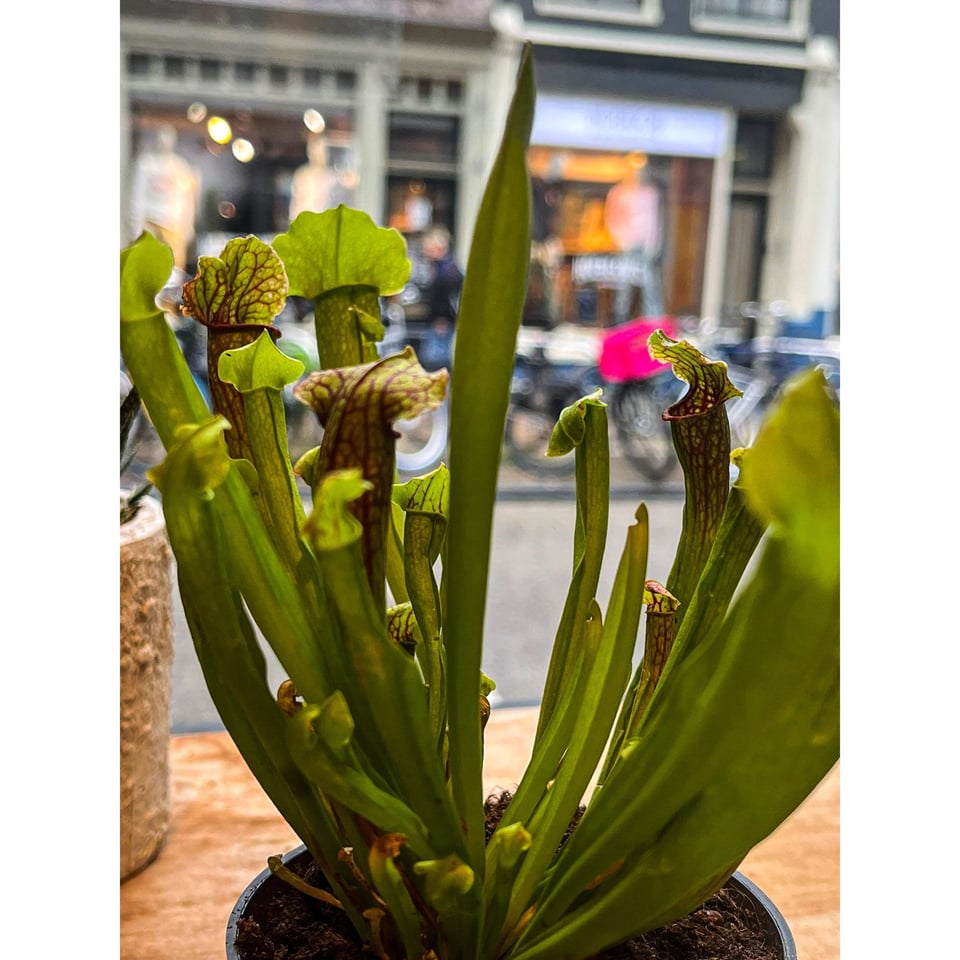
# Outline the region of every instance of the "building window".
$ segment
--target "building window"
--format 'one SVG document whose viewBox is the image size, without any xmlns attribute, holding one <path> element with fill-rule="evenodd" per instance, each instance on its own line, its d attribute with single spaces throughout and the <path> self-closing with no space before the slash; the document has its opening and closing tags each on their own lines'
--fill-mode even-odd
<svg viewBox="0 0 960 960">
<path fill-rule="evenodd" d="M 148 54 L 142 53 L 130 53 L 127 59 L 127 64 L 128 74 L 132 76 L 139 77 L 148 76 L 151 71 L 151 58 Z"/>
<path fill-rule="evenodd" d="M 169 56 L 164 56 L 163 61 L 164 77 L 171 79 L 182 79 L 186 73 L 186 61 L 183 57 Z"/>
<path fill-rule="evenodd" d="M 257 69 L 255 64 L 251 62 L 237 62 L 234 66 L 234 72 L 235 80 L 239 83 L 253 83 L 256 75 Z"/>
<path fill-rule="evenodd" d="M 774 39 L 803 40 L 808 36 L 809 14 L 809 0 L 691 0 L 691 27 L 702 32 L 723 33 Z"/>
<path fill-rule="evenodd" d="M 582 20 L 589 20 L 647 26 L 659 25 L 663 19 L 662 5 L 661 0 L 534 0 L 534 9 L 538 15 L 549 17 L 561 17 Z"/>
<path fill-rule="evenodd" d="M 459 122 L 456 116 L 429 115 L 401 112 L 390 112 L 388 148 L 391 168 L 413 164 L 415 169 L 422 169 L 426 164 L 433 168 L 443 165 L 445 173 L 455 171 L 458 160 Z"/>
<path fill-rule="evenodd" d="M 747 118 L 741 117 L 737 127 L 734 167 L 734 177 L 738 179 L 765 179 L 770 177 L 772 170 L 776 121 L 768 118 Z"/>
</svg>

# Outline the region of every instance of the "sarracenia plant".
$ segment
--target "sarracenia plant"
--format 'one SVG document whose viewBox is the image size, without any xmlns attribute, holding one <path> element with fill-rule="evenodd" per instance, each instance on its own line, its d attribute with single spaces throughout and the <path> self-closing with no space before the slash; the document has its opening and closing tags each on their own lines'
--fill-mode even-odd
<svg viewBox="0 0 960 960">
<path fill-rule="evenodd" d="M 336 903 L 379 957 L 454 960 L 575 960 L 687 914 L 722 885 L 750 849 L 789 816 L 839 756 L 839 417 L 818 371 L 807 372 L 790 385 L 750 449 L 734 453 L 740 470 L 732 483 L 726 401 L 738 394 L 722 363 L 708 361 L 689 344 L 654 334 L 649 348 L 690 385 L 684 398 L 665 413 L 684 472 L 686 500 L 676 560 L 665 585 L 646 580 L 648 513 L 641 503 L 630 527 L 605 611 L 596 598 L 607 529 L 609 482 L 606 409 L 598 393 L 563 411 L 549 453 L 577 459 L 572 575 L 548 670 L 532 758 L 494 835 L 485 843 L 482 756 L 490 683 L 480 668 L 495 486 L 529 254 L 530 190 L 525 158 L 534 105 L 533 67 L 528 50 L 478 217 L 459 312 L 455 377 L 423 371 L 411 349 L 379 360 L 374 344 L 382 334 L 378 298 L 401 288 L 411 270 L 400 235 L 345 207 L 299 217 L 271 246 L 252 236 L 229 241 L 219 258 L 205 256 L 184 291 L 184 312 L 207 326 L 213 412 L 204 404 L 155 298 L 173 267 L 170 250 L 147 234 L 121 253 L 121 345 L 126 364 L 168 454 L 149 474 L 160 491 L 186 615 L 210 693 L 231 736 L 264 789 L 322 867 Z M 274 319 L 290 293 L 313 300 L 322 371 L 299 381 L 295 394 L 317 412 L 323 442 L 293 465 L 287 449 L 282 392 L 302 371 L 275 346 Z M 393 422 L 438 405 L 451 390 L 450 467 L 395 485 Z M 267 689 L 258 629 L 290 677 L 277 692 Z M 569 841 L 560 841 L 583 800 L 587 809 Z M 642 621 L 643 661 L 631 670 Z"/>
</svg>

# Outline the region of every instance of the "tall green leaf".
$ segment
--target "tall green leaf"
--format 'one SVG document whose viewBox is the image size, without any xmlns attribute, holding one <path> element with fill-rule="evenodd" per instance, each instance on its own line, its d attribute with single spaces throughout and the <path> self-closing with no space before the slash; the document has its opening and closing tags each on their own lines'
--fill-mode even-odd
<svg viewBox="0 0 960 960">
<path fill-rule="evenodd" d="M 609 432 L 604 404 L 597 391 L 562 410 L 548 448 L 548 455 L 562 455 L 572 448 L 576 448 L 576 522 L 574 540 L 573 576 L 553 646 L 542 698 L 535 743 L 539 743 L 549 725 L 559 698 L 568 682 L 575 656 L 571 642 L 575 631 L 584 620 L 591 603 L 596 596 L 606 540 L 609 506 Z"/>
<path fill-rule="evenodd" d="M 483 197 L 467 265 L 458 319 L 451 401 L 450 505 L 445 576 L 447 603 L 445 634 L 448 668 L 448 709 L 450 721 L 450 770 L 454 800 L 466 831 L 472 864 L 481 865 L 484 855 L 481 728 L 479 705 L 482 642 L 494 501 L 516 342 L 525 292 L 530 253 L 531 188 L 525 159 L 533 116 L 535 90 L 532 56 L 526 48 L 500 148 Z"/>
</svg>

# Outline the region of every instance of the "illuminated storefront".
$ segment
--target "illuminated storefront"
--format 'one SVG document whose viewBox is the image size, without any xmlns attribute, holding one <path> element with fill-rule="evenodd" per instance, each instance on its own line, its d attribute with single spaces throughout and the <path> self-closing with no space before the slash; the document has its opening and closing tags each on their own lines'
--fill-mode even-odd
<svg viewBox="0 0 960 960">
<path fill-rule="evenodd" d="M 538 99 L 529 155 L 534 187 L 534 258 L 543 268 L 547 281 L 547 321 L 610 326 L 640 315 L 701 313 L 715 162 L 728 148 L 730 117 L 722 110 L 544 95 Z"/>
<path fill-rule="evenodd" d="M 426 225 L 437 222 L 452 231 L 456 256 L 465 264 L 482 186 L 500 137 L 523 44 L 533 44 L 539 97 L 530 155 L 535 207 L 530 322 L 609 325 L 641 312 L 724 317 L 746 300 L 788 300 L 798 321 L 830 333 L 838 282 L 838 54 L 835 0 L 730 7 L 686 0 L 592 3 L 575 0 L 452 0 L 443 4 L 380 4 L 373 0 L 122 0 L 121 11 L 123 234 L 127 242 L 168 204 L 174 226 L 165 228 L 180 263 L 220 247 L 224 237 L 252 231 L 266 235 L 287 229 L 300 178 L 315 204 L 344 200 L 406 233 L 413 255 Z M 181 162 L 164 172 L 159 156 L 172 139 Z M 168 197 L 171 184 L 187 185 L 176 203 Z"/>
<path fill-rule="evenodd" d="M 321 210 L 343 202 L 366 211 L 378 222 L 400 228 L 415 251 L 420 235 L 433 223 L 448 228 L 464 258 L 478 198 L 473 172 L 486 166 L 491 148 L 486 116 L 469 106 L 488 85 L 491 31 L 486 4 L 472 5 L 448 26 L 425 17 L 406 19 L 371 6 L 365 19 L 334 5 L 305 5 L 289 0 L 214 2 L 210 0 L 124 0 L 121 21 L 122 109 L 122 234 L 128 243 L 145 227 L 159 234 L 175 249 L 178 266 L 192 270 L 197 256 L 219 252 L 227 238 L 252 232 L 265 236 L 284 231 L 301 209 Z"/>
<path fill-rule="evenodd" d="M 296 113 L 237 108 L 213 98 L 178 104 L 134 104 L 131 111 L 132 167 L 128 214 L 130 235 L 159 225 L 175 252 L 179 267 L 201 255 L 217 255 L 228 237 L 254 232 L 266 236 L 285 230 L 300 210 L 323 209 L 341 202 L 355 205 L 360 179 L 355 156 L 355 123 L 352 109 L 316 101 L 317 106 Z"/>
<path fill-rule="evenodd" d="M 745 301 L 785 302 L 795 335 L 823 336 L 835 329 L 839 263 L 839 25 L 837 0 L 785 0 L 779 3 L 727 4 L 685 0 L 512 0 L 495 5 L 492 15 L 500 46 L 532 44 L 537 70 L 538 102 L 531 155 L 538 194 L 538 235 L 534 253 L 534 300 L 527 322 L 548 323 L 543 288 L 554 320 L 606 325 L 634 313 L 691 313 L 723 322 L 735 321 Z M 642 235 L 641 221 L 656 209 L 657 229 L 642 243 L 623 245 L 610 221 L 609 193 L 626 177 L 637 185 L 633 204 L 612 205 Z"/>
</svg>

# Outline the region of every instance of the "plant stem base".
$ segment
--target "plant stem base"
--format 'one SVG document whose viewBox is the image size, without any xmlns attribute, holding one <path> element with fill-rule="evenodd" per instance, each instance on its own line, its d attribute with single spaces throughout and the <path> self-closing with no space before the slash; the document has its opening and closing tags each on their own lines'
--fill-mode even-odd
<svg viewBox="0 0 960 960">
<path fill-rule="evenodd" d="M 778 912 L 748 881 L 738 875 L 697 911 L 670 925 L 597 954 L 588 960 L 796 960 L 795 945 Z M 345 914 L 337 909 L 303 895 L 268 872 L 260 875 L 242 896 L 227 928 L 227 960 L 368 960 L 368 956 Z M 302 847 L 283 858 L 289 867 L 313 886 L 330 889 L 307 851 Z"/>
</svg>

